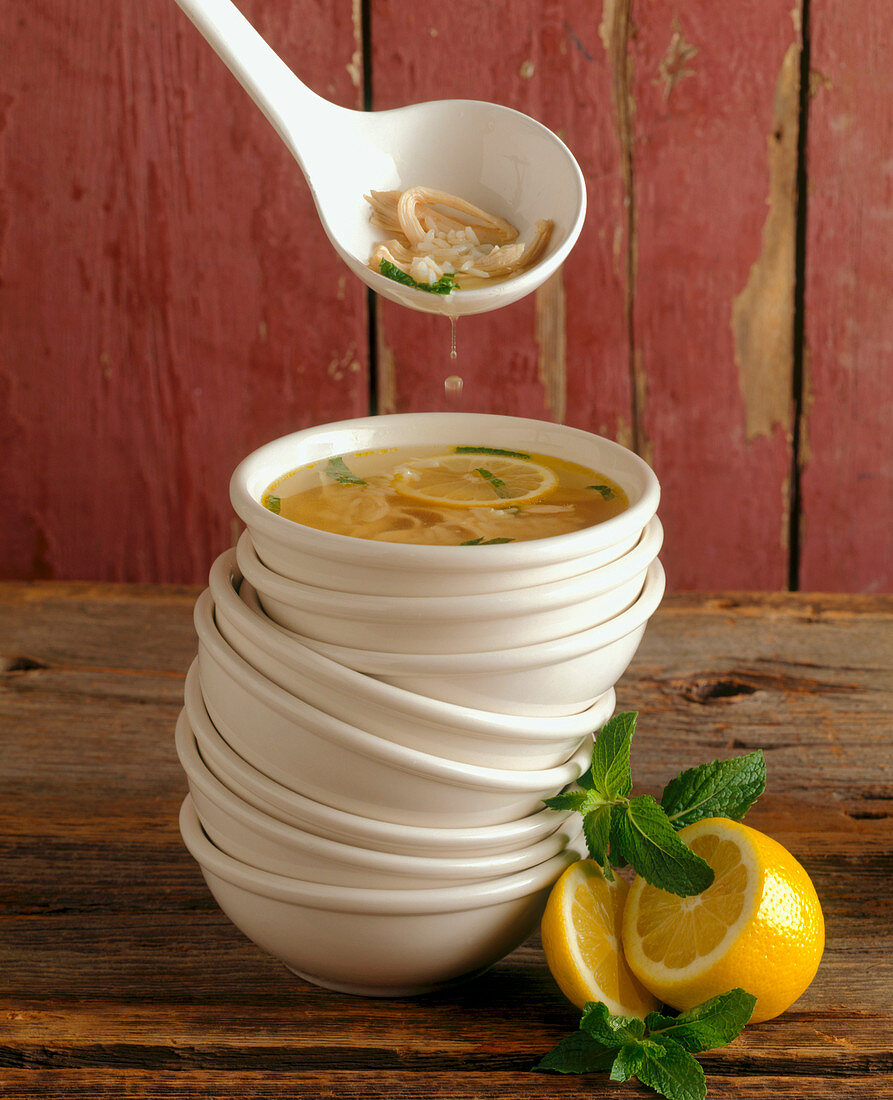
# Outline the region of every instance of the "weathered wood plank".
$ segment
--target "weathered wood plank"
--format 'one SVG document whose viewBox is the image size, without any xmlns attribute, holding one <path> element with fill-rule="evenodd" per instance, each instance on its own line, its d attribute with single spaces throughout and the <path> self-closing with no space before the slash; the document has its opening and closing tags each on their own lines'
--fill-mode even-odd
<svg viewBox="0 0 893 1100">
<path fill-rule="evenodd" d="M 188 1100 L 250 1096 L 259 1100 L 279 1100 L 283 1095 L 310 1100 L 333 1096 L 343 1100 L 363 1100 L 368 1097 L 395 1100 L 419 1097 L 447 1097 L 451 1100 L 504 1100 L 505 1096 L 537 1098 L 565 1097 L 569 1100 L 591 1100 L 594 1086 L 605 1100 L 629 1100 L 653 1097 L 654 1093 L 631 1083 L 619 1085 L 600 1079 L 596 1087 L 590 1078 L 565 1078 L 555 1075 L 473 1071 L 459 1075 L 434 1072 L 425 1074 L 421 1081 L 412 1073 L 357 1072 L 340 1066 L 328 1071 L 309 1072 L 272 1070 L 252 1072 L 134 1070 L 16 1070 L 4 1072 L 4 1096 L 11 1100 L 23 1100 L 50 1095 L 61 1100 L 98 1100 L 105 1097 L 138 1096 L 158 1100 L 176 1097 Z M 707 1078 L 708 1094 L 713 1100 L 810 1100 L 832 1094 L 845 1100 L 864 1100 L 869 1096 L 881 1099 L 893 1095 L 893 1078 L 888 1074 L 867 1074 L 845 1079 L 799 1077 L 794 1079 L 763 1075 L 740 1079 L 711 1074 Z"/>
<path fill-rule="evenodd" d="M 893 424 L 891 420 L 890 383 L 893 360 L 893 314 L 890 309 L 889 275 L 893 264 L 893 233 L 890 226 L 893 188 L 889 151 L 893 144 L 893 88 L 888 47 L 889 8 L 876 0 L 850 5 L 810 0 L 811 71 L 806 160 L 808 179 L 806 242 L 804 412 L 801 443 L 802 505 L 800 584 L 803 589 L 889 591 L 893 585 Z"/>
<path fill-rule="evenodd" d="M 0 584 L 0 655 L 27 652 L 37 667 L 8 667 L 0 676 L 0 860 L 5 870 L 0 887 L 0 1093 L 5 1097 L 201 1096 L 591 1097 L 594 1081 L 535 1074 L 531 1067 L 577 1020 L 547 972 L 537 935 L 474 983 L 418 1000 L 369 1002 L 322 991 L 297 980 L 240 934 L 220 912 L 177 834 L 175 811 L 186 788 L 171 739 L 186 664 L 194 647 L 190 610 L 197 590 L 130 590 L 117 586 Z M 668 597 L 620 689 L 620 705 L 641 711 L 633 764 L 638 786 L 655 792 L 679 767 L 760 744 L 767 748 L 770 788 L 748 819 L 794 850 L 816 882 L 826 916 L 829 943 L 816 981 L 783 1020 L 749 1028 L 733 1045 L 703 1057 L 711 1097 L 884 1097 L 891 1080 L 889 995 L 891 875 L 890 653 L 877 644 L 889 627 L 893 600 L 867 597 L 758 596 Z M 598 1080 L 598 1094 L 616 1098 L 650 1094 Z"/>
<path fill-rule="evenodd" d="M 630 147 L 632 162 L 635 271 L 633 333 L 639 448 L 652 463 L 662 483 L 661 515 L 667 534 L 663 556 L 673 589 L 774 589 L 787 587 L 791 452 L 799 49 L 796 22 L 801 5 L 784 0 L 739 6 L 732 21 L 723 5 L 678 6 L 663 0 L 633 0 L 630 48 L 634 110 Z"/>
<path fill-rule="evenodd" d="M 442 318 L 411 314 L 388 303 L 379 303 L 379 407 L 384 412 L 445 408 L 443 379 L 454 372 L 465 380 L 461 409 L 531 416 L 568 422 L 629 441 L 630 403 L 627 344 L 624 192 L 612 106 L 612 61 L 599 35 L 599 15 L 583 0 L 544 6 L 531 0 L 509 5 L 476 0 L 461 5 L 411 6 L 383 0 L 373 6 L 371 34 L 374 107 L 381 109 L 419 100 L 455 97 L 494 100 L 528 113 L 558 133 L 573 150 L 586 176 L 589 206 L 586 226 L 561 275 L 536 294 L 504 310 L 461 320 L 457 327 L 458 360 L 449 360 L 450 325 Z"/>
<path fill-rule="evenodd" d="M 0 8 L 0 37 L 17 45 L 6 51 L 0 117 L 0 324 L 5 348 L 0 370 L 2 421 L 0 576 L 200 581 L 216 553 L 231 543 L 232 522 L 227 490 L 230 471 L 243 455 L 267 439 L 313 422 L 367 412 L 366 294 L 330 249 L 299 171 L 275 133 L 188 21 L 170 0 L 95 7 L 68 0 Z M 240 5 L 310 84 L 339 103 L 361 106 L 353 3 L 282 5 L 246 0 Z"/>
</svg>

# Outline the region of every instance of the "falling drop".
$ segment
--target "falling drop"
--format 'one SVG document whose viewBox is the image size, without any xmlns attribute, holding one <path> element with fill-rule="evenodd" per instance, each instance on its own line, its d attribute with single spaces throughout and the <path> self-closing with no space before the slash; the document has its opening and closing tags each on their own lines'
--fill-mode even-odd
<svg viewBox="0 0 893 1100">
<path fill-rule="evenodd" d="M 448 404 L 459 404 L 461 397 L 463 386 L 463 379 L 456 375 L 451 375 L 444 380 L 444 389 Z"/>
<path fill-rule="evenodd" d="M 457 328 L 457 316 L 450 316 L 451 330 L 451 339 L 450 356 L 451 360 L 457 360 L 456 328 Z"/>
</svg>

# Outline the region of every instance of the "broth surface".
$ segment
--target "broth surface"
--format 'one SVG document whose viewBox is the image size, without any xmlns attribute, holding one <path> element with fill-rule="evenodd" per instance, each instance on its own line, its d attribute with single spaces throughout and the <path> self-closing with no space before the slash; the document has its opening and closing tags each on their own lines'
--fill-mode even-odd
<svg viewBox="0 0 893 1100">
<path fill-rule="evenodd" d="M 267 488 L 261 500 L 265 507 L 294 522 L 338 534 L 375 540 L 426 545 L 481 545 L 546 538 L 595 525 L 625 510 L 630 502 L 619 484 L 591 469 L 546 455 L 478 446 L 438 446 L 358 452 L 325 459 L 283 475 Z"/>
</svg>

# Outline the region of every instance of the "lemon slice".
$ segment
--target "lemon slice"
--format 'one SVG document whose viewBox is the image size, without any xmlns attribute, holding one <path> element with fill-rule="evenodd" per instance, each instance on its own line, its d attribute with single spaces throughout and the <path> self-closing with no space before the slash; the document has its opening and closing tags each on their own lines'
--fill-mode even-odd
<svg viewBox="0 0 893 1100">
<path fill-rule="evenodd" d="M 449 453 L 429 458 L 409 461 L 397 470 L 391 482 L 392 488 L 402 495 L 428 504 L 466 508 L 486 506 L 501 507 L 530 503 L 543 497 L 558 485 L 557 476 L 548 468 L 530 460 L 483 454 L 459 454 Z"/>
<path fill-rule="evenodd" d="M 612 884 L 606 880 L 598 864 L 591 860 L 581 860 L 567 869 L 552 888 L 542 920 L 541 933 L 544 952 L 549 969 L 565 996 L 581 1010 L 588 1001 L 603 1001 L 612 1014 L 643 1017 L 658 1006 L 658 1002 L 639 982 L 626 964 L 621 947 L 621 922 L 628 887 L 626 882 L 617 876 Z"/>
<path fill-rule="evenodd" d="M 804 869 L 786 849 L 766 835 L 729 819 L 713 818 L 680 829 L 679 836 L 715 870 L 714 883 L 696 897 L 680 898 L 637 879 L 630 890 L 623 921 L 623 944 L 628 964 L 644 985 L 667 1004 L 685 1010 L 732 988 L 743 988 L 757 998 L 752 1023 L 770 1019 L 785 1011 L 805 990 L 816 973 L 824 946 L 824 924 L 820 904 L 812 883 Z"/>
</svg>

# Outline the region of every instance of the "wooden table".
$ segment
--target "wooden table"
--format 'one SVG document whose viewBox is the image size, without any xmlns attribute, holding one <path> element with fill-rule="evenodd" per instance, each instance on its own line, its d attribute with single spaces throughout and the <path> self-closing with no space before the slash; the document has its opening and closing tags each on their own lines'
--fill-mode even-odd
<svg viewBox="0 0 893 1100">
<path fill-rule="evenodd" d="M 195 643 L 190 617 L 196 589 L 43 584 L 0 584 L 0 672 L 2 872 L 0 895 L 0 1094 L 4 1097 L 384 1097 L 388 1098 L 625 1097 L 654 1095 L 636 1085 L 535 1073 L 531 1068 L 579 1019 L 552 983 L 535 937 L 477 981 L 439 995 L 404 1001 L 370 1001 L 327 992 L 302 983 L 245 939 L 218 910 L 177 833 L 177 809 L 187 787 L 174 753 L 173 729 Z M 872 597 L 690 596 L 667 597 L 618 693 L 620 707 L 641 712 L 632 768 L 639 789 L 657 791 L 680 767 L 762 746 L 768 763 L 768 791 L 747 819 L 791 848 L 814 879 L 826 914 L 828 944 L 816 981 L 795 1006 L 776 1022 L 750 1027 L 732 1046 L 702 1056 L 712 1098 L 893 1097 L 891 1046 L 891 917 L 893 897 L 890 718 L 892 600 Z"/>
</svg>

